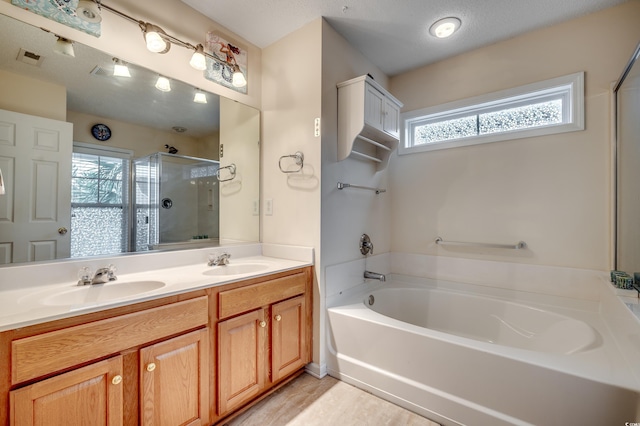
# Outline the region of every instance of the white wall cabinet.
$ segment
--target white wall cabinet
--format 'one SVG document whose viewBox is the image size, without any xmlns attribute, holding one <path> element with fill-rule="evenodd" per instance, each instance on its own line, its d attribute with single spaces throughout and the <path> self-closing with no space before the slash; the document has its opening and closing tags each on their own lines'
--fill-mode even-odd
<svg viewBox="0 0 640 426">
<path fill-rule="evenodd" d="M 402 103 L 394 97 L 371 78 L 365 75 L 338 84 L 338 160 L 341 161 L 351 156 L 373 162 L 377 164 L 377 170 L 383 170 L 387 165 L 389 156 L 396 148 L 399 141 L 399 116 Z"/>
</svg>

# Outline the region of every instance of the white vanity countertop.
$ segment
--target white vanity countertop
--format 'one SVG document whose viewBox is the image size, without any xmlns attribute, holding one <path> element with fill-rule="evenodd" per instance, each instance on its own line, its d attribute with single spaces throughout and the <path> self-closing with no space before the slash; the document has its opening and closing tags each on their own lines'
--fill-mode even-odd
<svg viewBox="0 0 640 426">
<path fill-rule="evenodd" d="M 34 266 L 24 265 L 17 267 L 0 268 L 0 331 L 7 330 L 145 301 L 248 279 L 313 265 L 313 250 L 304 248 L 291 256 L 290 248 L 283 250 L 257 250 L 253 246 L 238 247 L 194 250 L 196 263 L 179 265 L 184 261 L 174 260 L 176 256 L 184 256 L 184 251 L 174 255 L 171 262 L 166 262 L 170 253 L 147 254 L 139 257 L 131 256 L 98 260 L 68 261 L 36 266 L 36 272 L 44 280 L 51 278 L 47 284 L 33 283 Z M 110 263 L 116 264 L 118 280 L 103 284 L 78 286 L 75 276 L 81 267 L 90 266 L 94 270 Z M 208 252 L 237 252 L 232 257 L 228 266 L 208 267 L 205 260 Z M 262 252 L 274 255 L 282 254 L 295 260 L 277 257 L 265 256 Z M 151 263 L 164 265 L 169 267 L 153 267 Z M 51 282 L 52 276 L 58 278 L 57 282 Z M 58 279 L 71 274 L 72 278 Z M 148 269 L 140 263 L 149 263 Z M 122 270 L 118 263 L 124 264 Z"/>
</svg>

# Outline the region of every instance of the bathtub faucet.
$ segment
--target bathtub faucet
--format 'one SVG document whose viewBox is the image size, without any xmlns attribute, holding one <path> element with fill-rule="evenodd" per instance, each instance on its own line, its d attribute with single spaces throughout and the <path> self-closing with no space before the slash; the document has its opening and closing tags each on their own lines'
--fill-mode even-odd
<svg viewBox="0 0 640 426">
<path fill-rule="evenodd" d="M 368 271 L 365 270 L 364 273 L 364 278 L 367 279 L 375 279 L 385 283 L 386 279 L 386 278 L 384 274 Z"/>
</svg>

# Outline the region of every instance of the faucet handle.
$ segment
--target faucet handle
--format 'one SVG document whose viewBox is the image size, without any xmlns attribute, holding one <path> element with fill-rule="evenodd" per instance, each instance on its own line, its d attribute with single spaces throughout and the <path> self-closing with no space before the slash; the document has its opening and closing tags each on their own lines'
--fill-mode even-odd
<svg viewBox="0 0 640 426">
<path fill-rule="evenodd" d="M 115 273 L 117 270 L 116 266 L 112 264 L 109 264 L 107 267 L 108 271 L 107 273 L 109 281 L 113 281 L 117 280 L 117 275 L 116 277 Z"/>
<path fill-rule="evenodd" d="M 365 255 L 369 254 L 373 255 L 373 244 L 370 239 L 370 237 L 366 234 L 362 234 L 360 241 L 359 247 L 362 254 Z"/>
<path fill-rule="evenodd" d="M 81 286 L 90 284 L 92 279 L 93 273 L 92 269 L 91 268 L 87 266 L 80 269 L 79 270 L 77 274 L 78 282 L 78 286 Z"/>
</svg>

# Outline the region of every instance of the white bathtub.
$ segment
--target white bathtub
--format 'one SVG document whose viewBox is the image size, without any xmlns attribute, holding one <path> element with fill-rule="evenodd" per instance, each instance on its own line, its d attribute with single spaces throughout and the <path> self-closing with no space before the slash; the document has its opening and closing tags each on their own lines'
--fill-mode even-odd
<svg viewBox="0 0 640 426">
<path fill-rule="evenodd" d="M 598 303 L 511 292 L 470 285 L 423 280 L 420 284 L 403 282 L 401 276 L 374 291 L 355 295 L 346 303 L 328 309 L 329 339 L 328 373 L 444 424 L 493 425 L 510 424 L 561 425 L 613 425 L 636 421 L 639 388 L 636 379 L 629 373 L 622 355 L 606 325 L 598 315 Z"/>
</svg>

